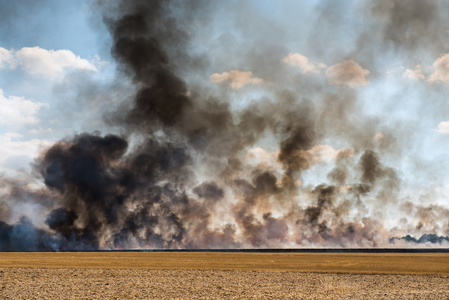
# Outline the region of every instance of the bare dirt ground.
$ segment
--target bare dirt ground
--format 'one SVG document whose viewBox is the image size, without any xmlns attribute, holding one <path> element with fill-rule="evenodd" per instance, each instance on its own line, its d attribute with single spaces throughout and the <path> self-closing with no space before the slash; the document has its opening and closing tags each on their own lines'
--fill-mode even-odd
<svg viewBox="0 0 449 300">
<path fill-rule="evenodd" d="M 102 253 L 0 253 L 0 299 L 449 299 L 449 255 L 343 255 L 337 254 L 321 255 L 247 254 L 249 255 L 210 253 L 124 253 L 118 254 Z M 417 271 L 420 266 L 422 272 Z"/>
<path fill-rule="evenodd" d="M 53 269 L 31 268 L 1 268 L 0 273 L 0 299 L 7 299 L 449 299 L 449 278 L 438 276 L 406 275 L 377 275 L 310 273 L 286 272 L 194 270 L 155 270 L 133 269 Z"/>
</svg>

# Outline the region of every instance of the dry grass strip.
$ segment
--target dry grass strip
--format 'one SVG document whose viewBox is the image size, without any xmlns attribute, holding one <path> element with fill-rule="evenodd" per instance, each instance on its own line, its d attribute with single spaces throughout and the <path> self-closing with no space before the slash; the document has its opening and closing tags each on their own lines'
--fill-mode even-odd
<svg viewBox="0 0 449 300">
<path fill-rule="evenodd" d="M 0 253 L 0 268 L 10 267 L 19 268 L 69 268 L 73 269 L 86 268 L 117 269 L 183 270 L 221 270 L 244 271 L 276 271 L 361 274 L 391 274 L 414 275 L 432 275 L 449 276 L 449 253 L 394 253 L 390 254 L 346 253 L 213 253 L 185 253 L 173 252 L 169 253 L 135 252 L 102 252 L 74 253 L 62 252 L 60 253 Z"/>
</svg>

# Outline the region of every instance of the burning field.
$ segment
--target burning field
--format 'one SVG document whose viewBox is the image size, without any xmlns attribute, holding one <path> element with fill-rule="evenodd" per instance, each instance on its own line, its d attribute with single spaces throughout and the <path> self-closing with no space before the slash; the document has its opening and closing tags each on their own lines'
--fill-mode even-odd
<svg viewBox="0 0 449 300">
<path fill-rule="evenodd" d="M 99 59 L 88 61 L 68 52 L 27 47 L 19 50 L 0 48 L 0 70 L 21 72 L 54 80 L 51 92 L 60 97 L 55 105 L 38 105 L 23 122 L 28 122 L 29 132 L 47 134 L 48 142 L 36 153 L 30 168 L 0 176 L 0 251 L 35 251 L 135 249 L 192 249 L 346 247 L 365 248 L 388 247 L 449 247 L 448 164 L 447 141 L 449 103 L 447 99 L 449 71 L 448 7 L 444 1 L 359 1 L 355 4 L 336 1 L 289 2 L 225 1 L 89 1 L 92 29 L 101 31 L 105 61 Z M 166 278 L 171 271 L 92 270 L 103 284 L 123 272 L 143 272 L 148 279 L 160 271 Z M 223 271 L 196 271 L 203 277 L 231 275 Z M 318 278 L 314 275 L 276 274 L 281 277 Z M 14 276 L 27 269 L 3 270 L 3 275 Z M 39 121 L 33 115 L 47 107 L 46 117 Z M 18 9 L 12 1 L 1 8 L 6 12 Z M 353 275 L 324 275 L 343 281 Z M 2 91 L 0 100 L 32 102 L 4 96 Z M 89 271 L 75 268 L 72 279 Z M 0 115 L 0 124 L 18 121 Z M 72 74 L 65 71 L 71 60 L 74 65 Z M 11 31 L 16 28 L 2 11 Z M 42 269 L 32 269 L 32 274 L 42 274 Z M 52 275 L 69 271 L 54 269 Z M 50 60 L 54 68 L 45 68 Z M 186 278 L 194 278 L 190 270 Z"/>
<path fill-rule="evenodd" d="M 0 298 L 7 299 L 57 298 L 62 299 L 143 299 L 271 299 L 275 298 L 290 299 L 434 299 L 445 299 L 449 297 L 449 257 L 448 253 L 416 254 L 395 254 L 292 253 L 186 253 L 97 252 L 93 253 L 5 253 L 0 258 Z"/>
</svg>

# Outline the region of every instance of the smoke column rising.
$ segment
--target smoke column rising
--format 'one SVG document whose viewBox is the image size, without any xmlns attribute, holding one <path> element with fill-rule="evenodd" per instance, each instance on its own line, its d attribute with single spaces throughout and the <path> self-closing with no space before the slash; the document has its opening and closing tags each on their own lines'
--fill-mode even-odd
<svg viewBox="0 0 449 300">
<path fill-rule="evenodd" d="M 329 47 L 322 47 L 320 39 L 312 39 L 303 49 L 329 60 L 324 63 L 313 61 L 302 55 L 291 53 L 284 41 L 289 35 L 265 24 L 264 14 L 251 11 L 245 23 L 243 13 L 248 2 L 225 4 L 218 1 L 136 1 L 100 2 L 96 4 L 110 33 L 112 41 L 111 53 L 117 64 L 117 80 L 129 81 L 134 95 L 104 114 L 104 122 L 116 130 L 114 134 L 102 134 L 95 131 L 76 134 L 50 146 L 36 160 L 34 169 L 46 185 L 36 191 L 12 182 L 3 183 L 10 189 L 10 199 L 19 199 L 18 194 L 25 193 L 26 201 L 39 203 L 46 208 L 45 227 L 37 227 L 25 216 L 13 225 L 0 220 L 0 250 L 74 250 L 140 248 L 356 247 L 406 246 L 408 241 L 391 238 L 408 234 L 430 234 L 449 235 L 449 209 L 439 205 L 421 206 L 400 195 L 404 187 L 401 171 L 394 164 L 396 157 L 404 153 L 413 136 L 409 127 L 393 126 L 390 119 L 365 112 L 363 95 L 356 88 L 369 84 L 379 72 L 375 50 L 390 53 L 401 50 L 411 61 L 415 50 L 428 51 L 426 43 L 430 37 L 423 33 L 446 21 L 440 17 L 439 2 L 412 1 L 405 7 L 398 1 L 361 2 L 359 9 L 379 34 L 367 41 L 364 30 L 355 29 L 357 51 L 342 49 L 336 39 L 344 37 L 332 34 L 332 21 L 339 6 L 331 1 L 325 1 L 313 8 L 313 14 L 322 18 L 324 24 L 313 29 L 310 34 L 328 38 Z M 199 31 L 213 25 L 213 14 L 224 10 L 231 10 L 235 36 L 223 34 L 220 39 L 230 52 L 224 57 L 235 58 L 231 65 L 196 46 Z M 384 224 L 392 215 L 404 213 L 412 220 L 402 219 L 392 226 Z M 239 90 L 247 90 L 247 99 L 237 104 Z M 6 220 L 10 208 L 0 206 L 0 218 Z M 439 47 L 449 43 L 439 40 Z"/>
</svg>

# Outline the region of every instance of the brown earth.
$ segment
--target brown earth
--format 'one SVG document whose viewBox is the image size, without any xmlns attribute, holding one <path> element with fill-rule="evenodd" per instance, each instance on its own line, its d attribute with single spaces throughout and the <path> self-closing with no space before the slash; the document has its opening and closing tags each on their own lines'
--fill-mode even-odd
<svg viewBox="0 0 449 300">
<path fill-rule="evenodd" d="M 298 299 L 449 299 L 449 254 L 310 254 L 210 253 L 0 253 L 0 299 Z"/>
</svg>

